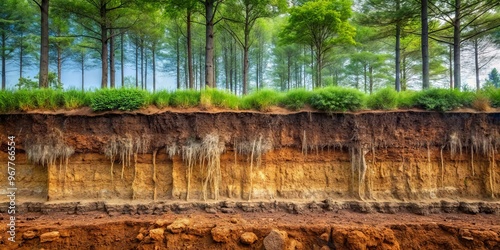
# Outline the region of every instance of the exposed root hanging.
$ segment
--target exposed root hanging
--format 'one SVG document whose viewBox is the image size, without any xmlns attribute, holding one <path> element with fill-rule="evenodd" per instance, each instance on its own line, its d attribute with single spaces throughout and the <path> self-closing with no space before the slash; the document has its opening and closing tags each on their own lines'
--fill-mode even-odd
<svg viewBox="0 0 500 250">
<path fill-rule="evenodd" d="M 74 154 L 74 149 L 70 146 L 65 143 L 63 133 L 57 129 L 53 129 L 51 133 L 43 136 L 39 136 L 33 139 L 27 139 L 25 143 L 26 147 L 25 148 L 28 160 L 34 164 L 38 164 L 44 166 L 51 165 L 55 165 L 58 158 L 60 161 L 60 169 L 63 162 L 67 165 L 68 160 L 70 156 Z"/>
<path fill-rule="evenodd" d="M 252 199 L 253 189 L 253 178 L 254 160 L 256 167 L 260 167 L 262 160 L 262 155 L 269 151 L 273 148 L 272 142 L 268 140 L 264 140 L 261 134 L 258 139 L 256 138 L 251 142 L 247 141 L 239 143 L 236 147 L 239 154 L 245 155 L 249 155 L 250 167 L 250 172 L 249 176 L 250 186 L 250 192 L 248 197 L 248 201 Z M 305 137 L 305 130 L 304 135 Z M 306 149 L 307 151 L 307 146 Z"/>
<path fill-rule="evenodd" d="M 153 167 L 153 181 L 154 185 L 153 196 L 153 200 L 156 201 L 157 199 L 157 183 L 156 166 L 156 160 L 157 150 L 156 148 L 153 152 L 153 157 L 152 161 Z"/>
<path fill-rule="evenodd" d="M 131 167 L 131 158 L 132 154 L 137 153 L 145 153 L 149 148 L 149 137 L 142 137 L 134 139 L 130 134 L 126 134 L 124 137 L 112 136 L 107 144 L 103 147 L 104 154 L 110 159 L 111 163 L 110 172 L 112 181 L 114 180 L 113 173 L 114 162 L 117 160 L 116 157 L 119 156 L 121 163 L 121 180 L 124 176 L 125 167 Z"/>
</svg>

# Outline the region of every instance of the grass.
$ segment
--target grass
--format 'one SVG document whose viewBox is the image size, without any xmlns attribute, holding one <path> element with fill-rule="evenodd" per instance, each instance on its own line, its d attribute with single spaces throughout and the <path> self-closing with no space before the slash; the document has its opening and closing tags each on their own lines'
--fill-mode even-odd
<svg viewBox="0 0 500 250">
<path fill-rule="evenodd" d="M 278 105 L 281 98 L 281 94 L 280 93 L 270 89 L 264 89 L 252 93 L 242 98 L 241 103 L 241 107 L 246 110 L 253 109 L 261 111 L 268 111 L 273 106 Z"/>
<path fill-rule="evenodd" d="M 371 109 L 380 110 L 419 108 L 427 110 L 443 112 L 465 107 L 473 108 L 479 111 L 486 111 L 491 107 L 500 108 L 500 89 L 488 89 L 477 93 L 443 89 L 430 89 L 422 91 L 406 91 L 398 93 L 392 89 L 388 88 L 379 90 L 375 94 L 368 96 L 355 89 L 336 87 L 327 87 L 310 91 L 303 89 L 296 89 L 283 93 L 268 89 L 257 91 L 243 97 L 239 97 L 225 90 L 211 89 L 197 90 L 160 91 L 153 93 L 133 88 L 103 89 L 87 92 L 76 90 L 67 90 L 67 91 L 48 89 L 20 90 L 12 90 L 0 91 L 0 112 L 8 112 L 38 110 L 75 109 L 83 107 L 91 107 L 94 111 L 117 110 L 135 110 L 149 105 L 153 105 L 159 108 L 171 107 L 184 108 L 198 107 L 202 109 L 217 108 L 236 110 L 251 110 L 268 111 L 274 106 L 280 106 L 290 110 L 299 110 L 309 106 L 320 111 L 335 112 L 356 111 L 367 107 Z"/>
</svg>

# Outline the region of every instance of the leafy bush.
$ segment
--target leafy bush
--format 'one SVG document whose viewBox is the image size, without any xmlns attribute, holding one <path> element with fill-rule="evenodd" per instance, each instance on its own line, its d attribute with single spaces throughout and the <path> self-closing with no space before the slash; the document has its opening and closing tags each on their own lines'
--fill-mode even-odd
<svg viewBox="0 0 500 250">
<path fill-rule="evenodd" d="M 194 107 L 200 104 L 200 92 L 195 90 L 178 90 L 174 92 L 173 92 L 171 96 L 170 103 L 172 106 L 181 108 L 185 108 Z"/>
<path fill-rule="evenodd" d="M 90 107 L 95 111 L 118 110 L 133 110 L 137 109 L 146 104 L 147 92 L 142 90 L 131 88 L 123 88 L 119 89 L 104 89 L 98 90 L 91 95 L 91 102 Z"/>
<path fill-rule="evenodd" d="M 163 90 L 161 91 L 159 91 L 151 95 L 150 100 L 151 98 L 151 103 L 159 108 L 163 108 L 169 106 L 172 94 L 167 91 Z"/>
<path fill-rule="evenodd" d="M 315 90 L 312 95 L 310 100 L 312 107 L 313 107 L 319 110 L 328 111 L 348 111 L 346 110 L 354 111 L 358 110 L 362 108 L 364 104 L 364 99 L 365 97 L 363 93 L 356 89 L 335 87 L 328 87 L 321 89 Z"/>
<path fill-rule="evenodd" d="M 371 109 L 378 109 L 387 110 L 394 109 L 397 107 L 398 95 L 397 91 L 392 88 L 385 88 L 378 91 L 374 94 L 368 97 L 367 104 L 367 106 Z"/>
<path fill-rule="evenodd" d="M 255 109 L 261 111 L 267 111 L 271 108 L 270 107 L 278 104 L 280 99 L 280 93 L 277 92 L 273 90 L 268 89 L 264 89 L 251 93 L 251 94 L 244 97 L 243 98 L 241 102 L 241 107 L 244 109 Z"/>
<path fill-rule="evenodd" d="M 205 108 L 208 108 L 213 106 L 221 108 L 238 109 L 239 103 L 240 101 L 238 97 L 227 91 L 215 89 L 216 88 L 208 88 L 200 92 L 200 105 Z"/>
<path fill-rule="evenodd" d="M 312 92 L 304 89 L 294 89 L 292 90 L 291 90 L 283 96 L 280 101 L 280 104 L 286 108 L 292 110 L 298 110 L 304 107 L 309 101 L 312 95 Z"/>
<path fill-rule="evenodd" d="M 494 88 L 488 88 L 484 91 L 484 95 L 487 96 L 490 101 L 491 105 L 491 106 L 496 108 L 500 107 L 500 89 Z"/>
<path fill-rule="evenodd" d="M 48 89 L 50 88 L 45 88 L 43 89 L 37 89 L 32 91 L 31 94 L 35 101 L 35 107 L 39 109 L 56 109 L 62 106 L 63 100 L 63 98 L 62 91 L 58 90 Z"/>
<path fill-rule="evenodd" d="M 411 91 L 401 91 L 403 92 L 399 92 L 397 96 L 397 107 L 400 108 L 413 108 L 417 106 L 416 102 L 417 96 L 417 92 Z"/>
<path fill-rule="evenodd" d="M 442 111 L 449 111 L 461 107 L 470 106 L 474 97 L 474 94 L 470 92 L 460 92 L 456 90 L 440 89 L 429 89 L 418 93 L 416 99 L 416 105 L 427 110 Z"/>
<path fill-rule="evenodd" d="M 62 95 L 63 99 L 63 105 L 65 109 L 74 109 L 90 105 L 90 101 L 87 94 L 86 93 L 81 91 L 81 90 L 72 89 L 72 90 L 65 91 Z"/>
</svg>

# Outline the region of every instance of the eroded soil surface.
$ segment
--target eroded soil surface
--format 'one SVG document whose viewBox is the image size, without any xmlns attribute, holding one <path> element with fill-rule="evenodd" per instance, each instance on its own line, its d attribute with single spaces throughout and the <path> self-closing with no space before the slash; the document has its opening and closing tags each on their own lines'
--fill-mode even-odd
<svg viewBox="0 0 500 250">
<path fill-rule="evenodd" d="M 2 227 L 0 249 L 500 249 L 500 216 L 493 214 L 432 214 L 423 216 L 407 213 L 388 214 L 374 213 L 363 213 L 341 210 L 332 212 L 293 214 L 283 212 L 267 213 L 250 213 L 240 212 L 231 214 L 199 212 L 177 213 L 169 212 L 159 215 L 111 215 L 101 212 L 91 212 L 83 214 L 52 213 L 48 214 L 34 213 L 27 213 L 18 217 L 16 243 L 11 243 L 6 237 L 5 231 Z M 7 221 L 7 217 L 2 214 L 2 225 Z"/>
</svg>

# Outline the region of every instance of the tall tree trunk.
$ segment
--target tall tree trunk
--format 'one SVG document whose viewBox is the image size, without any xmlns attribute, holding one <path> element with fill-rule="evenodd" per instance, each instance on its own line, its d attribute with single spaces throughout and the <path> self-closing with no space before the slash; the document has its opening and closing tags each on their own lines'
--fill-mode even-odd
<svg viewBox="0 0 500 250">
<path fill-rule="evenodd" d="M 124 57 L 124 32 L 122 32 L 120 36 L 120 48 L 121 52 L 120 56 L 121 76 L 121 86 L 123 89 L 124 85 L 125 78 L 124 73 L 124 62 L 125 64 Z"/>
<path fill-rule="evenodd" d="M 426 89 L 430 87 L 429 78 L 429 55 L 428 32 L 428 0 L 421 0 L 421 19 L 422 33 L 421 38 L 422 60 L 422 89 Z"/>
<path fill-rule="evenodd" d="M 135 76 L 136 88 L 139 88 L 139 40 L 137 36 L 135 39 Z"/>
<path fill-rule="evenodd" d="M 368 91 L 368 66 L 365 62 L 363 69 L 364 77 L 364 93 L 367 93 Z"/>
<path fill-rule="evenodd" d="M 225 86 L 226 90 L 229 90 L 229 71 L 230 65 L 229 60 L 228 49 L 226 48 L 228 44 L 226 36 L 224 36 L 222 37 L 224 46 L 223 50 L 224 66 L 225 82 Z"/>
<path fill-rule="evenodd" d="M 151 53 L 152 51 L 152 63 L 153 79 L 153 94 L 156 90 L 156 54 L 156 47 L 154 44 L 152 47 Z"/>
<path fill-rule="evenodd" d="M 176 41 L 176 81 L 177 89 L 180 89 L 181 87 L 180 70 L 180 45 L 179 38 L 177 38 Z"/>
<path fill-rule="evenodd" d="M 101 74 L 102 72 L 101 81 L 101 88 L 107 88 L 108 78 L 108 33 L 107 24 L 106 22 L 107 18 L 106 3 L 102 2 L 101 5 L 100 11 L 101 23 L 100 27 L 101 29 L 101 61 L 102 65 Z"/>
<path fill-rule="evenodd" d="M 473 41 L 474 45 L 474 49 L 475 67 L 476 85 L 476 91 L 479 91 L 480 89 L 480 82 L 479 69 L 480 71 L 479 64 L 479 42 L 477 38 L 476 37 Z"/>
<path fill-rule="evenodd" d="M 144 42 L 142 38 L 140 40 L 140 63 L 141 71 L 140 75 L 141 81 L 141 89 L 144 89 Z"/>
<path fill-rule="evenodd" d="M 454 88 L 453 75 L 453 47 L 451 44 L 449 47 L 449 58 L 448 56 L 449 64 L 449 73 L 450 89 L 452 89 Z"/>
<path fill-rule="evenodd" d="M 460 52 L 461 46 L 461 0 L 455 0 L 455 9 L 454 32 L 454 75 L 455 89 L 461 90 L 461 60 L 460 55 L 461 57 L 461 50 Z"/>
<path fill-rule="evenodd" d="M 84 83 L 85 67 L 85 56 L 86 55 L 82 54 L 81 61 L 81 82 L 82 92 L 84 92 Z"/>
<path fill-rule="evenodd" d="M 248 91 L 248 80 L 249 60 L 249 55 L 248 57 L 249 51 L 249 45 L 250 27 L 248 21 L 246 20 L 244 28 L 244 34 L 243 55 L 243 70 L 242 74 L 243 78 L 243 95 L 246 95 Z M 247 5 L 245 9 L 246 11 L 246 17 L 248 17 L 248 7 Z"/>
<path fill-rule="evenodd" d="M 230 91 L 235 94 L 237 94 L 236 93 L 233 82 L 233 74 L 235 66 L 235 58 L 234 47 L 233 43 L 230 43 L 230 66 L 229 75 Z"/>
<path fill-rule="evenodd" d="M 48 82 L 49 64 L 49 0 L 42 0 L 39 6 L 41 11 L 41 36 L 40 59 L 39 83 L 39 88 L 47 88 L 49 84 Z"/>
<path fill-rule="evenodd" d="M 373 87 L 374 83 L 373 74 L 373 67 L 371 64 L 369 67 L 369 90 L 370 96 L 373 92 Z"/>
<path fill-rule="evenodd" d="M 2 90 L 5 90 L 6 88 L 6 56 L 7 58 L 6 49 L 6 42 L 7 38 L 6 36 L 6 32 L 2 31 L 5 29 L 3 24 L 0 24 L 1 30 L 2 30 L 1 35 L 1 55 L 2 67 L 1 71 L 2 79 Z"/>
<path fill-rule="evenodd" d="M 23 68 L 24 62 L 23 64 L 24 53 L 23 38 L 24 38 L 22 34 L 20 34 L 21 41 L 20 42 L 20 43 L 19 62 L 19 78 L 21 79 L 23 76 Z"/>
<path fill-rule="evenodd" d="M 213 57 L 214 50 L 213 52 L 214 40 L 214 17 L 215 5 L 214 7 L 215 0 L 206 0 L 205 3 L 206 30 L 205 58 L 205 85 L 210 88 L 214 87 L 214 79 L 213 62 L 214 56 Z"/>
<path fill-rule="evenodd" d="M 115 57 L 115 47 L 114 30 L 112 29 L 109 30 L 110 35 L 109 42 L 109 48 L 110 52 L 109 56 L 110 70 L 110 88 L 115 88 L 116 76 Z"/>
<path fill-rule="evenodd" d="M 192 23 L 191 20 L 192 10 L 188 7 L 187 14 L 187 48 L 188 74 L 188 78 L 189 88 L 192 89 L 194 88 L 194 84 L 193 65 L 192 44 L 192 34 L 191 27 Z"/>
<path fill-rule="evenodd" d="M 144 52 L 144 72 L 145 70 L 144 77 L 144 89 L 147 90 L 148 90 L 148 59 L 147 50 L 145 47 Z"/>
<path fill-rule="evenodd" d="M 401 26 L 401 22 L 398 20 L 396 23 L 396 34 L 395 55 L 395 88 L 397 92 L 401 92 L 401 81 L 400 77 L 401 67 L 401 31 L 402 27 Z M 400 1 L 402 0 L 396 0 L 396 11 L 399 12 L 400 8 Z"/>
<path fill-rule="evenodd" d="M 62 66 L 62 48 L 59 46 L 58 45 L 56 50 L 57 52 L 57 84 L 61 84 Z"/>
</svg>

